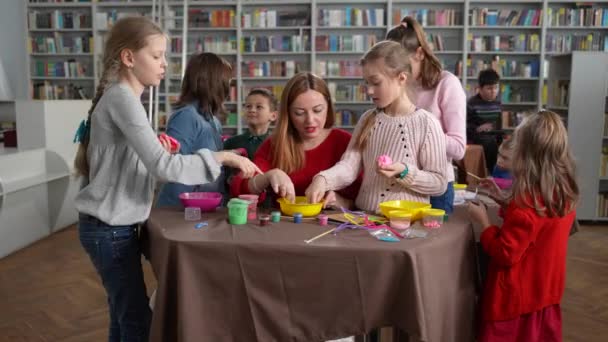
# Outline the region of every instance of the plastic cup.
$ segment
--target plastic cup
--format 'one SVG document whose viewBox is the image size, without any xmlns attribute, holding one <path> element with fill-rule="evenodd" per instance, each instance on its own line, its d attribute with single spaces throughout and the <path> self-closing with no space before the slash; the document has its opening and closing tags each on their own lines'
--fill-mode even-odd
<svg viewBox="0 0 608 342">
<path fill-rule="evenodd" d="M 246 194 L 244 195 L 239 195 L 239 199 L 245 200 L 249 202 L 250 203 L 248 208 L 247 219 L 250 220 L 255 220 L 257 217 L 257 206 L 259 197 L 258 195 L 250 194 Z"/>
<path fill-rule="evenodd" d="M 234 199 L 234 198 L 229 201 L 227 205 L 228 209 L 229 223 L 235 225 L 242 225 L 247 223 L 248 210 L 249 202 L 241 199 Z"/>
</svg>

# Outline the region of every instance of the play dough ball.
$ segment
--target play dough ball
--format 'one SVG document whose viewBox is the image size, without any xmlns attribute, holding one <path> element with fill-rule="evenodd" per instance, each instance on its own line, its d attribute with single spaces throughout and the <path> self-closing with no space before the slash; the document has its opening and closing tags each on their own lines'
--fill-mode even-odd
<svg viewBox="0 0 608 342">
<path fill-rule="evenodd" d="M 393 162 L 390 156 L 386 155 L 380 155 L 377 160 L 379 165 L 382 167 L 388 166 L 393 164 Z"/>
</svg>

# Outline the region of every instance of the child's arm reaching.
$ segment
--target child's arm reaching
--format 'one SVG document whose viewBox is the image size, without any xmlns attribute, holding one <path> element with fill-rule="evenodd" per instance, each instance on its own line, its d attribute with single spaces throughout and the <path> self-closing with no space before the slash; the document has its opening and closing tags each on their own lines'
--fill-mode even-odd
<svg viewBox="0 0 608 342">
<path fill-rule="evenodd" d="M 418 161 L 419 168 L 414 164 L 406 164 L 408 171 L 404 178 L 397 178 L 397 183 L 412 190 L 421 194 L 432 195 L 440 195 L 444 193 L 447 187 L 447 183 L 446 172 L 447 166 L 445 142 L 445 138 L 439 122 L 429 116 L 427 123 L 426 131 L 422 145 L 419 150 Z"/>
</svg>

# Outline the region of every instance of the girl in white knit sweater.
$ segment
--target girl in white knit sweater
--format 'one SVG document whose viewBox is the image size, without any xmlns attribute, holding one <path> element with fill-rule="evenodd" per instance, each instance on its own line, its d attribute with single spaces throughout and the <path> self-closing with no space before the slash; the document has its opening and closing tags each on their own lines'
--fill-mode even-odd
<svg viewBox="0 0 608 342">
<path fill-rule="evenodd" d="M 322 199 L 327 191 L 342 189 L 352 183 L 363 168 L 364 174 L 363 182 L 356 200 L 356 207 L 368 211 L 377 211 L 379 203 L 391 200 L 409 200 L 429 203 L 430 195 L 441 195 L 447 187 L 445 136 L 437 119 L 430 113 L 415 107 L 407 93 L 407 82 L 411 71 L 408 54 L 399 43 L 384 40 L 374 45 L 364 56 L 361 61 L 368 95 L 377 107 L 363 114 L 356 127 L 349 145 L 340 162 L 331 168 L 316 175 L 306 192 L 309 201 L 314 204 Z M 392 162 L 387 165 L 378 162 L 379 156 L 389 156 Z"/>
</svg>

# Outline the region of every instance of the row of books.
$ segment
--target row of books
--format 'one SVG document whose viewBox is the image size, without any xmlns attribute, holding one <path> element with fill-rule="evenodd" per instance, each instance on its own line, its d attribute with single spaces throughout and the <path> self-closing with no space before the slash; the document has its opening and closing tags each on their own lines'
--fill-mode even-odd
<svg viewBox="0 0 608 342">
<path fill-rule="evenodd" d="M 432 50 L 437 51 L 443 51 L 444 49 L 444 45 L 442 35 L 439 34 L 427 33 L 426 36 L 427 41 Z"/>
<path fill-rule="evenodd" d="M 559 80 L 555 81 L 552 81 L 545 85 L 545 89 L 543 89 L 543 96 L 546 90 L 546 96 L 544 103 L 548 103 L 552 106 L 568 106 L 569 102 L 569 80 Z"/>
<path fill-rule="evenodd" d="M 65 36 L 58 32 L 54 32 L 53 37 L 35 36 L 37 37 L 28 37 L 28 44 L 27 48 L 29 53 L 88 53 L 92 52 L 93 43 L 93 39 L 91 35 L 79 36 Z"/>
<path fill-rule="evenodd" d="M 519 10 L 501 9 L 479 8 L 473 8 L 469 10 L 469 24 L 475 26 L 540 26 L 542 15 L 542 10 L 538 9 L 527 9 Z"/>
<path fill-rule="evenodd" d="M 42 77 L 64 77 L 68 78 L 83 77 L 89 76 L 87 74 L 87 66 L 83 63 L 77 61 L 73 59 L 68 60 L 60 62 L 36 61 L 34 63 L 34 75 Z"/>
<path fill-rule="evenodd" d="M 365 85 L 359 84 L 342 84 L 334 82 L 327 82 L 328 88 L 330 92 L 332 98 L 336 101 L 357 101 L 359 102 L 368 101 L 368 98 Z"/>
<path fill-rule="evenodd" d="M 347 35 L 331 34 L 329 35 L 317 35 L 315 38 L 316 51 L 343 52 L 361 52 L 363 53 L 373 46 L 379 40 L 377 36 L 372 34 L 361 34 Z"/>
<path fill-rule="evenodd" d="M 322 60 L 316 62 L 315 70 L 317 75 L 321 77 L 362 77 L 362 70 L 359 61 L 353 60 L 344 60 L 336 61 L 328 60 L 326 61 Z"/>
<path fill-rule="evenodd" d="M 524 85 L 516 85 L 505 83 L 504 82 L 500 84 L 500 99 L 503 104 L 513 103 L 528 102 L 536 102 L 535 96 L 536 90 L 535 92 L 536 86 Z"/>
<path fill-rule="evenodd" d="M 335 126 L 355 126 L 363 112 L 350 109 L 342 109 L 335 112 L 335 120 L 334 122 Z"/>
<path fill-rule="evenodd" d="M 597 213 L 598 217 L 608 217 L 608 194 L 598 194 L 598 206 Z M 604 158 L 607 156 L 603 156 L 602 162 L 604 162 Z"/>
<path fill-rule="evenodd" d="M 384 15 L 384 8 L 366 8 L 368 9 L 352 8 L 348 6 L 344 9 L 319 9 L 318 14 L 318 25 L 322 27 L 337 27 L 344 26 L 349 27 L 353 26 L 357 27 L 374 26 L 385 26 Z"/>
<path fill-rule="evenodd" d="M 282 36 L 257 36 L 243 37 L 241 41 L 240 50 L 243 52 L 299 52 L 310 51 L 310 40 L 308 35 L 297 35 L 289 36 L 286 35 Z"/>
<path fill-rule="evenodd" d="M 216 10 L 190 9 L 188 11 L 188 21 L 189 27 L 200 28 L 230 27 L 236 27 L 235 16 L 235 11 L 226 9 Z"/>
<path fill-rule="evenodd" d="M 28 13 L 28 27 L 31 29 L 90 29 L 92 26 L 91 15 L 80 11 L 63 11 L 57 10 L 40 12 L 42 11 L 33 10 Z"/>
<path fill-rule="evenodd" d="M 87 92 L 83 87 L 72 84 L 53 84 L 47 81 L 43 82 L 33 82 L 31 85 L 32 98 L 42 100 L 72 99 L 86 99 L 90 98 L 90 88 Z"/>
<path fill-rule="evenodd" d="M 189 38 L 188 51 L 194 51 L 198 53 L 202 52 L 225 53 L 236 53 L 236 49 L 237 45 L 236 40 L 236 36 L 206 36 L 204 37 L 197 37 Z M 183 39 L 180 37 L 172 37 L 170 51 L 173 53 L 181 53 L 183 50 Z"/>
<path fill-rule="evenodd" d="M 281 99 L 281 96 L 284 89 L 284 84 L 278 84 L 276 85 L 267 85 L 263 86 L 259 85 L 253 86 L 244 86 L 243 88 L 242 97 L 242 101 L 244 102 L 248 93 L 253 89 L 256 88 L 263 88 L 268 90 L 274 95 L 276 99 Z"/>
<path fill-rule="evenodd" d="M 548 34 L 546 38 L 546 50 L 553 52 L 561 52 L 565 53 L 577 50 L 588 51 L 608 51 L 608 40 L 606 35 L 598 32 L 583 34 Z"/>
<path fill-rule="evenodd" d="M 146 16 L 150 15 L 149 11 L 141 10 L 125 12 L 120 12 L 116 10 L 111 10 L 107 12 L 101 12 L 95 13 L 95 22 L 97 29 L 109 29 L 120 19 L 131 16 L 135 15 Z"/>
<path fill-rule="evenodd" d="M 524 112 L 506 111 L 502 111 L 501 113 L 501 117 L 500 128 L 503 129 L 515 128 L 516 127 L 522 122 L 526 115 L 526 113 Z"/>
<path fill-rule="evenodd" d="M 399 23 L 406 16 L 410 16 L 414 18 L 423 26 L 445 26 L 462 25 L 462 14 L 459 10 L 453 9 L 421 9 L 413 10 L 404 8 L 393 10 L 393 23 Z"/>
<path fill-rule="evenodd" d="M 482 35 L 484 36 L 469 34 L 468 37 L 470 51 L 476 52 L 491 51 L 515 51 L 538 52 L 540 49 L 540 39 L 538 34 L 528 34 L 506 35 Z"/>
<path fill-rule="evenodd" d="M 244 12 L 241 18 L 241 24 L 243 28 L 269 28 L 285 26 L 310 26 L 310 15 L 305 11 L 299 11 L 295 10 L 289 11 L 282 11 L 262 9 L 256 9 L 251 12 Z"/>
<path fill-rule="evenodd" d="M 535 77 L 539 77 L 540 62 L 538 59 L 529 61 L 513 60 L 494 58 L 490 61 L 479 59 L 473 60 L 469 56 L 467 63 L 467 72 L 469 77 L 477 77 L 480 71 L 491 68 L 495 70 L 501 77 L 522 77 L 526 78 Z"/>
<path fill-rule="evenodd" d="M 608 8 L 593 8 L 590 6 L 582 8 L 548 8 L 549 26 L 569 26 L 573 27 L 590 26 L 608 26 Z"/>
<path fill-rule="evenodd" d="M 288 61 L 247 61 L 242 63 L 242 77 L 290 77 L 296 74 L 302 69 L 299 62 L 290 60 Z"/>
</svg>

